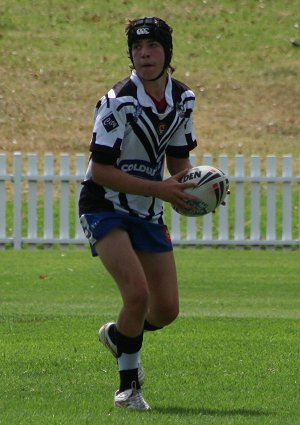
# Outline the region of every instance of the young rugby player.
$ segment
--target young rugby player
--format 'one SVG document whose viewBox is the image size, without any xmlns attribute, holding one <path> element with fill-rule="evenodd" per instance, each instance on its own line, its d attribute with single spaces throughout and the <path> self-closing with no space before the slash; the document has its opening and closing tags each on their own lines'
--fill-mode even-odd
<svg viewBox="0 0 300 425">
<path fill-rule="evenodd" d="M 186 200 L 197 200 L 194 196 L 186 194 L 183 190 L 194 185 L 179 181 L 191 166 L 188 153 L 196 147 L 192 118 L 195 98 L 194 94 L 186 85 L 172 78 L 171 58 L 173 53 L 172 29 L 164 20 L 154 17 L 147 17 L 127 22 L 126 30 L 129 57 L 132 63 L 132 74 L 116 84 L 97 104 L 92 139 L 90 145 L 91 155 L 79 202 L 80 220 L 94 256 L 98 256 L 118 286 L 123 304 L 116 321 L 105 324 L 99 330 L 99 339 L 117 359 L 120 378 L 120 385 L 114 396 L 114 406 L 146 410 L 150 408 L 140 391 L 144 380 L 144 372 L 140 359 L 144 330 L 154 331 L 160 329 L 174 321 L 179 311 L 177 279 L 172 244 L 168 230 L 163 220 L 163 201 L 171 203 L 180 209 L 187 208 Z M 164 166 L 165 162 L 171 177 L 164 179 Z"/>
</svg>

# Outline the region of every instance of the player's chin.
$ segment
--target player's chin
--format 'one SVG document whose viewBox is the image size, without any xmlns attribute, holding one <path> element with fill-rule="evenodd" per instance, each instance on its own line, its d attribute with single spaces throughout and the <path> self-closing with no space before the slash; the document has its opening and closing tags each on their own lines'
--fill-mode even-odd
<svg viewBox="0 0 300 425">
<path fill-rule="evenodd" d="M 147 81 L 148 80 L 152 80 L 157 77 L 157 76 L 159 73 L 156 69 L 155 67 L 143 67 L 138 71 L 137 72 L 140 78 Z"/>
</svg>

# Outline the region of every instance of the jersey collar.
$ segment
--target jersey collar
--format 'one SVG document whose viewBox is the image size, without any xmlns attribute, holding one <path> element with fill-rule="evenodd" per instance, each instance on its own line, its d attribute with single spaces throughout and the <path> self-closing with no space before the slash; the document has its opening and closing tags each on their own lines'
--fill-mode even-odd
<svg viewBox="0 0 300 425">
<path fill-rule="evenodd" d="M 131 76 L 130 77 L 133 83 L 136 85 L 137 89 L 137 99 L 140 105 L 146 107 L 151 107 L 153 111 L 157 113 L 157 111 L 154 103 L 150 96 L 146 93 L 142 82 L 138 76 L 136 72 L 136 70 L 132 70 Z M 171 108 L 174 106 L 172 95 L 172 82 L 171 77 L 172 76 L 168 75 L 168 79 L 165 91 L 165 97 L 167 105 L 166 112 Z"/>
</svg>

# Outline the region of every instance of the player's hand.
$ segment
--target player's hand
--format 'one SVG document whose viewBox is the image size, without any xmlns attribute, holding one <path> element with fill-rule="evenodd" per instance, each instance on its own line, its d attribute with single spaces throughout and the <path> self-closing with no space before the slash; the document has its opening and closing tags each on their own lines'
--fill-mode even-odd
<svg viewBox="0 0 300 425">
<path fill-rule="evenodd" d="M 197 197 L 185 192 L 185 189 L 196 187 L 196 183 L 186 182 L 180 182 L 181 178 L 187 173 L 188 168 L 177 173 L 172 176 L 161 182 L 160 187 L 159 194 L 159 198 L 170 203 L 179 209 L 183 209 L 187 211 L 192 211 L 193 207 L 187 204 L 188 201 L 198 201 Z"/>
</svg>

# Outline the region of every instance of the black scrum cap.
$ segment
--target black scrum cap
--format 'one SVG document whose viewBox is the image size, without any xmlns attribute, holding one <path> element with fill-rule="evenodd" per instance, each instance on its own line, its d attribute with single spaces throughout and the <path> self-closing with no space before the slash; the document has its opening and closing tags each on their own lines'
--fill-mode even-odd
<svg viewBox="0 0 300 425">
<path fill-rule="evenodd" d="M 132 62 L 132 51 L 131 53 L 133 43 L 142 39 L 152 39 L 157 41 L 163 46 L 165 54 L 165 61 L 164 70 L 170 65 L 173 51 L 172 34 L 173 30 L 166 22 L 159 18 L 153 17 L 143 17 L 145 18 L 138 19 L 131 21 L 127 31 L 128 43 L 129 55 Z"/>
</svg>

